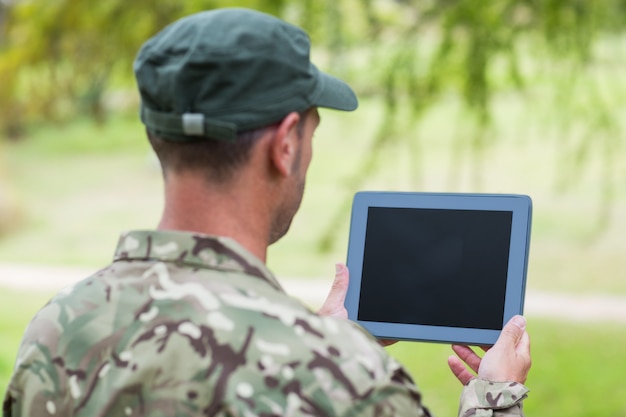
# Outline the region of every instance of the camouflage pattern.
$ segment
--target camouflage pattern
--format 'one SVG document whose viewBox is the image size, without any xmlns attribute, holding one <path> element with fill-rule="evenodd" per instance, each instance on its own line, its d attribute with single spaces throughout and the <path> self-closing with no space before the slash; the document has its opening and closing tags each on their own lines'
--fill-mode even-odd
<svg viewBox="0 0 626 417">
<path fill-rule="evenodd" d="M 459 417 L 505 417 L 522 416 L 522 402 L 527 396 L 528 390 L 524 385 L 514 382 L 495 382 L 479 379 L 472 379 L 464 389 L 461 398 L 461 403 L 459 411 Z"/>
<path fill-rule="evenodd" d="M 266 266 L 231 239 L 182 232 L 136 231 L 122 235 L 112 264 L 88 278 L 60 292 L 36 315 L 28 327 L 19 350 L 14 372 L 4 400 L 3 413 L 4 417 L 83 416 L 392 416 L 428 416 L 419 392 L 404 369 L 388 355 L 370 335 L 352 322 L 319 316 L 286 294 Z M 510 394 L 495 391 L 490 398 L 513 398 Z M 481 393 L 472 397 L 473 406 L 482 407 Z"/>
</svg>

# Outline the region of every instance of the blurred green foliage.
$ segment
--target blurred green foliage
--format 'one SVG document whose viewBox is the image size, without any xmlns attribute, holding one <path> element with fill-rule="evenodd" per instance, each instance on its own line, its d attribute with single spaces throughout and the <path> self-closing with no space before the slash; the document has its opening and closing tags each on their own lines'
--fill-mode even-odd
<svg viewBox="0 0 626 417">
<path fill-rule="evenodd" d="M 600 35 L 619 33 L 623 30 L 626 11 L 626 0 L 496 0 L 492 1 L 470 0 L 423 1 L 411 0 L 347 0 L 343 2 L 302 0 L 256 0 L 240 1 L 220 0 L 158 1 L 139 0 L 129 3 L 121 0 L 93 3 L 74 0 L 0 2 L 0 76 L 3 81 L 0 88 L 1 124 L 8 135 L 18 135 L 24 123 L 38 119 L 53 120 L 85 112 L 100 121 L 105 115 L 103 105 L 104 93 L 115 84 L 116 74 L 128 82 L 132 59 L 142 42 L 170 22 L 192 12 L 228 6 L 250 7 L 277 15 L 304 27 L 313 36 L 314 44 L 328 52 L 328 65 L 352 78 L 361 92 L 385 96 L 390 119 L 400 103 L 406 101 L 417 114 L 431 105 L 439 94 L 451 91 L 461 94 L 469 107 L 479 113 L 481 121 L 489 117 L 489 101 L 496 84 L 492 71 L 500 60 L 507 68 L 506 86 L 523 86 L 530 78 L 521 61 L 526 52 L 520 50 L 529 40 L 536 51 L 585 64 L 594 61 L 593 45 Z"/>
<path fill-rule="evenodd" d="M 493 136 L 494 97 L 512 92 L 527 96 L 531 106 L 538 100 L 551 102 L 550 120 L 563 134 L 558 136 L 563 150 L 563 174 L 559 186 L 566 187 L 575 181 L 592 154 L 599 154 L 605 168 L 602 180 L 604 209 L 599 218 L 608 224 L 610 203 L 617 183 L 615 153 L 624 143 L 622 131 L 613 115 L 622 97 L 611 96 L 613 79 L 598 77 L 597 67 L 622 69 L 624 50 L 603 50 L 603 45 L 612 45 L 623 38 L 626 19 L 626 0 L 341 0 L 243 0 L 133 1 L 111 0 L 95 3 L 76 0 L 0 0 L 0 131 L 8 138 L 22 138 L 27 128 L 37 123 L 69 120 L 84 114 L 101 124 L 106 121 L 108 109 L 136 103 L 137 98 L 114 100 L 117 92 L 132 90 L 132 60 L 143 41 L 175 19 L 193 12 L 227 6 L 247 7 L 271 13 L 303 27 L 311 34 L 318 64 L 350 81 L 361 97 L 375 96 L 384 102 L 384 117 L 372 139 L 371 150 L 354 172 L 346 188 L 358 189 L 377 167 L 379 155 L 384 148 L 400 148 L 419 157 L 420 138 L 411 134 L 425 113 L 450 96 L 461 98 L 467 117 L 453 122 L 465 125 L 454 153 L 466 152 L 476 158 L 497 138 Z M 334 237 L 337 224 L 345 214 L 345 206 L 330 223 L 319 247 L 327 250 Z"/>
</svg>

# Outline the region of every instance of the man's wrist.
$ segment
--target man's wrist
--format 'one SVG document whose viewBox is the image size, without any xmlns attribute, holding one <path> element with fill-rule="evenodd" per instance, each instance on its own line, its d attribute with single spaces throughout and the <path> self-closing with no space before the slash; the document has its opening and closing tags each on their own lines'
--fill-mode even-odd
<svg viewBox="0 0 626 417">
<path fill-rule="evenodd" d="M 459 416 L 467 417 L 472 416 L 492 416 L 494 410 L 498 410 L 513 409 L 511 415 L 521 415 L 521 402 L 526 398 L 529 391 L 524 385 L 516 382 L 495 382 L 482 379 L 472 379 L 464 388 L 461 397 L 459 412 Z"/>
</svg>

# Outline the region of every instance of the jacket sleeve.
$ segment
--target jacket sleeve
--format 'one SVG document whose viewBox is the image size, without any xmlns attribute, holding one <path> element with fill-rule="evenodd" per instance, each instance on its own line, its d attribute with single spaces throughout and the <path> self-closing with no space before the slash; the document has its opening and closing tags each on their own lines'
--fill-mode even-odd
<svg viewBox="0 0 626 417">
<path fill-rule="evenodd" d="M 527 387 L 516 382 L 496 382 L 480 379 L 472 379 L 464 388 L 461 396 L 458 417 L 523 417 L 522 401 L 526 398 L 529 391 Z"/>
</svg>

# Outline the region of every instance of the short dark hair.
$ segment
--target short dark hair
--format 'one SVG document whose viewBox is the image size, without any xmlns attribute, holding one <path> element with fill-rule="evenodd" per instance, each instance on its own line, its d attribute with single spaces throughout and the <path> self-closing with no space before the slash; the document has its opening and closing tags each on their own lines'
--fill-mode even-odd
<svg viewBox="0 0 626 417">
<path fill-rule="evenodd" d="M 147 133 L 149 141 L 161 164 L 164 176 L 169 172 L 177 173 L 186 171 L 201 170 L 207 173 L 209 181 L 224 182 L 231 178 L 237 168 L 247 161 L 253 147 L 266 131 L 268 127 L 248 131 L 238 134 L 236 140 L 231 142 L 218 140 L 202 139 L 195 139 L 187 141 L 175 141 L 156 135 L 148 129 Z"/>
<path fill-rule="evenodd" d="M 204 171 L 208 176 L 208 180 L 219 182 L 224 182 L 230 179 L 238 168 L 249 160 L 252 148 L 271 126 L 245 131 L 238 134 L 233 142 L 219 140 L 201 139 L 192 139 L 188 141 L 170 140 L 166 137 L 157 135 L 149 129 L 146 130 L 149 141 L 160 162 L 164 176 L 170 171 L 175 173 L 180 172 L 198 170 Z M 300 118 L 296 128 L 298 137 L 303 137 L 304 125 L 309 110 L 300 113 Z"/>
</svg>

